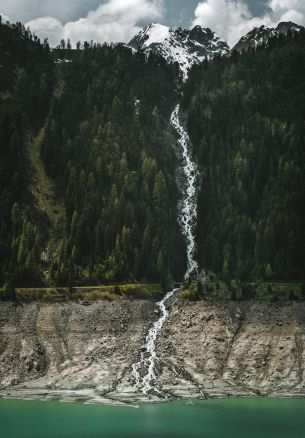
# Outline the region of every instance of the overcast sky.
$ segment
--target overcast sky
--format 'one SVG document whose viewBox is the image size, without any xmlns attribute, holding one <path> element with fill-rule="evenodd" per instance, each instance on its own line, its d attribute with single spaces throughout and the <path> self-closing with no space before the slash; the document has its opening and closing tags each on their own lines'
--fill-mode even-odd
<svg viewBox="0 0 305 438">
<path fill-rule="evenodd" d="M 56 45 L 61 38 L 70 38 L 73 44 L 79 40 L 92 40 L 100 42 L 109 42 L 128 41 L 139 31 L 141 27 L 152 22 L 158 22 L 174 27 L 180 26 L 188 28 L 198 24 L 210 28 L 227 41 L 231 45 L 235 44 L 240 37 L 256 26 L 262 25 L 275 26 L 281 21 L 292 21 L 305 26 L 305 0 L 159 0 L 0 0 L 0 13 L 12 21 L 20 21 L 31 28 L 36 34 L 42 38 L 48 37 L 51 45 Z"/>
</svg>

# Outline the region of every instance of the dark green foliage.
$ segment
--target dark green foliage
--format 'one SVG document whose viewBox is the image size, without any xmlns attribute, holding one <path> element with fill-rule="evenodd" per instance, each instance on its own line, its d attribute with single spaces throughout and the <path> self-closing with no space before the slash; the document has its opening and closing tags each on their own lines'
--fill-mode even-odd
<svg viewBox="0 0 305 438">
<path fill-rule="evenodd" d="M 176 163 L 173 148 L 174 141 L 168 123 L 170 112 L 176 98 L 172 87 L 176 72 L 175 67 L 168 67 L 161 58 L 150 56 L 147 61 L 142 53 L 134 56 L 129 49 L 122 46 L 110 47 L 105 45 L 101 47 L 91 46 L 82 51 L 69 51 L 70 63 L 62 63 L 58 68 L 59 81 L 47 123 L 45 139 L 43 145 L 43 157 L 49 174 L 57 183 L 58 193 L 64 196 L 68 225 L 67 238 L 62 241 L 62 251 L 54 262 L 51 274 L 51 281 L 64 284 L 72 271 L 73 279 L 83 281 L 85 270 L 92 280 L 112 283 L 116 281 L 140 279 L 169 283 L 172 278 L 181 278 L 185 269 L 184 244 L 177 221 L 177 208 L 178 194 L 175 178 Z M 62 277 L 57 276 L 60 268 Z M 62 55 L 58 51 L 54 56 Z"/>
<path fill-rule="evenodd" d="M 198 244 L 200 264 L 216 273 L 226 280 L 233 277 L 245 280 L 252 278 L 273 279 L 279 278 L 304 279 L 305 271 L 305 104 L 305 37 L 302 31 L 298 37 L 271 41 L 269 48 L 220 60 L 193 69 L 186 88 L 184 105 L 188 114 L 188 128 L 203 175 L 199 198 Z"/>
<path fill-rule="evenodd" d="M 4 301 L 12 301 L 16 299 L 16 294 L 13 282 L 11 279 L 4 284 L 2 292 L 1 297 Z"/>
<path fill-rule="evenodd" d="M 305 299 L 305 295 L 302 291 L 302 285 L 299 283 L 277 283 L 257 282 L 245 283 L 233 280 L 230 284 L 223 282 L 217 282 L 217 283 L 208 281 L 205 286 L 205 293 L 202 293 L 198 288 L 194 282 L 184 286 L 184 290 L 179 294 L 182 299 L 187 299 L 196 301 L 204 299 L 212 301 L 214 300 L 219 301 L 246 301 L 250 300 L 276 302 L 299 301 Z"/>
<path fill-rule="evenodd" d="M 202 299 L 202 295 L 198 289 L 198 287 L 196 283 L 191 283 L 187 285 L 186 284 L 184 290 L 182 291 L 180 295 L 182 299 L 186 299 L 192 301 L 197 301 L 201 299 Z"/>
<path fill-rule="evenodd" d="M 37 254 L 38 243 L 37 239 L 38 231 L 33 222 L 33 208 L 30 208 L 31 198 L 26 188 L 28 180 L 27 169 L 27 158 L 25 152 L 25 144 L 27 140 L 28 131 L 35 128 L 46 115 L 53 82 L 53 64 L 50 57 L 48 44 L 41 45 L 38 39 L 30 34 L 19 22 L 16 25 L 0 25 L 0 57 L 1 61 L 0 76 L 0 282 L 14 273 L 17 282 L 19 275 L 23 280 L 27 279 L 32 283 L 36 281 L 36 271 L 34 275 L 32 270 Z"/>
<path fill-rule="evenodd" d="M 302 285 L 301 291 L 301 295 L 302 299 L 305 299 L 305 281 Z"/>
<path fill-rule="evenodd" d="M 177 204 L 180 196 L 177 188 L 173 133 L 169 123 L 170 114 L 179 97 L 174 92 L 178 74 L 176 65 L 169 65 L 160 57 L 152 55 L 147 58 L 141 52 L 134 54 L 123 45 L 107 46 L 85 42 L 72 51 L 69 41 L 50 53 L 47 41 L 42 44 L 18 23 L 14 25 L 0 25 L 0 152 L 0 285 L 12 277 L 16 286 L 40 286 L 44 284 L 68 286 L 70 296 L 74 285 L 142 281 L 160 282 L 165 290 L 185 272 L 185 243 L 177 221 Z M 194 69 L 185 88 L 184 107 L 188 116 L 188 128 L 202 172 L 202 182 L 199 197 L 198 245 L 200 264 L 218 274 L 227 283 L 218 290 L 220 296 L 247 299 L 253 296 L 252 286 L 245 286 L 234 292 L 231 281 L 235 276 L 244 282 L 253 277 L 275 282 L 277 278 L 304 279 L 305 265 L 305 126 L 304 122 L 305 108 L 305 37 L 301 31 L 298 37 L 271 41 L 269 48 L 203 65 Z M 28 190 L 32 170 L 28 162 L 26 145 L 29 137 L 35 137 L 42 131 L 40 147 L 46 170 L 55 188 L 57 204 L 62 206 L 63 227 L 52 227 Z M 195 286 L 189 291 L 192 300 L 202 296 L 202 291 Z M 118 299 L 134 292 L 115 289 L 112 295 Z M 255 290 L 256 296 L 274 293 Z M 51 233 L 54 228 L 61 231 L 60 236 Z"/>
<path fill-rule="evenodd" d="M 0 255 L 3 261 L 0 279 L 13 274 L 19 286 L 39 285 L 45 283 L 70 286 L 76 283 L 110 283 L 135 280 L 160 281 L 166 287 L 174 278 L 181 279 L 185 270 L 185 245 L 177 221 L 177 204 L 179 195 L 176 185 L 176 163 L 173 145 L 175 141 L 168 120 L 177 98 L 173 88 L 177 75 L 177 67 L 167 65 L 162 58 L 152 55 L 148 59 L 142 54 L 133 55 L 130 49 L 123 46 L 100 46 L 84 43 L 84 50 L 73 50 L 62 42 L 60 48 L 50 53 L 47 45 L 42 45 L 18 25 L 0 27 L 0 41 L 10 55 L 5 64 L 10 73 L 5 76 L 4 87 L 5 93 L 10 93 L 8 108 L 0 109 L 1 153 L 0 189 L 2 193 L 0 208 L 3 212 L 0 225 Z M 47 223 L 39 218 L 42 213 L 35 210 L 34 203 L 26 188 L 28 184 L 25 145 L 27 131 L 35 132 L 45 125 L 42 147 L 42 157 L 48 174 L 55 183 L 58 199 L 64 199 L 67 227 L 49 253 Z M 41 259 L 43 252 L 48 252 L 47 262 Z M 52 99 L 46 98 L 52 90 Z"/>
<path fill-rule="evenodd" d="M 118 285 L 115 285 L 114 290 L 114 294 L 117 295 L 121 295 L 121 291 Z"/>
</svg>

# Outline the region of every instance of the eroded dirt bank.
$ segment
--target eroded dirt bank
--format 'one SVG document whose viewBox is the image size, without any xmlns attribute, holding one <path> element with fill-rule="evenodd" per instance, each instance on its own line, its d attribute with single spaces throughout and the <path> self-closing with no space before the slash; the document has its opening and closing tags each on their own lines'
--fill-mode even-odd
<svg viewBox="0 0 305 438">
<path fill-rule="evenodd" d="M 122 301 L 118 302 L 96 302 L 89 306 L 71 303 L 61 304 L 48 304 L 34 303 L 17 306 L 9 303 L 0 303 L 0 396 L 45 399 L 78 400 L 90 402 L 108 403 L 112 400 L 130 402 L 142 399 L 141 394 L 135 389 L 131 371 L 132 364 L 137 360 L 146 334 L 153 321 L 157 318 L 154 303 L 149 301 Z M 247 302 L 239 303 L 213 303 L 205 302 L 191 303 L 174 298 L 171 304 L 171 313 L 157 341 L 158 363 L 158 384 L 169 396 L 187 398 L 239 395 L 305 396 L 305 350 L 305 303 L 272 304 Z"/>
</svg>

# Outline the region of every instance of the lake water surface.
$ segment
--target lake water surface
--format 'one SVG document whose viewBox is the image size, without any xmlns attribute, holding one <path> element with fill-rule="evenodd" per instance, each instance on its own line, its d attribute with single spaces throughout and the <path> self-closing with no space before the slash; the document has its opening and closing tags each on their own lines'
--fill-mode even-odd
<svg viewBox="0 0 305 438">
<path fill-rule="evenodd" d="M 305 438 L 305 400 L 282 399 L 219 399 L 192 403 L 178 402 L 159 404 L 143 404 L 138 407 L 124 407 L 89 405 L 70 403 L 0 400 L 0 438 L 122 438 L 170 437 L 197 438 Z"/>
</svg>

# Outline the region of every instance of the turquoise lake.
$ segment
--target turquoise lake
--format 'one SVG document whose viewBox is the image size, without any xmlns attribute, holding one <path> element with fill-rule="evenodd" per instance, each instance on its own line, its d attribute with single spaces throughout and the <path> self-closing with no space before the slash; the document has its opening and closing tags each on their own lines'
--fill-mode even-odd
<svg viewBox="0 0 305 438">
<path fill-rule="evenodd" d="M 283 399 L 222 399 L 205 401 L 193 403 L 177 402 L 161 404 L 143 404 L 138 407 L 123 407 L 88 405 L 69 403 L 0 400 L 0 438 L 102 438 L 123 437 L 129 438 L 162 437 L 166 438 L 177 437 L 190 438 L 194 437 L 213 438 L 305 438 L 305 400 Z"/>
</svg>

